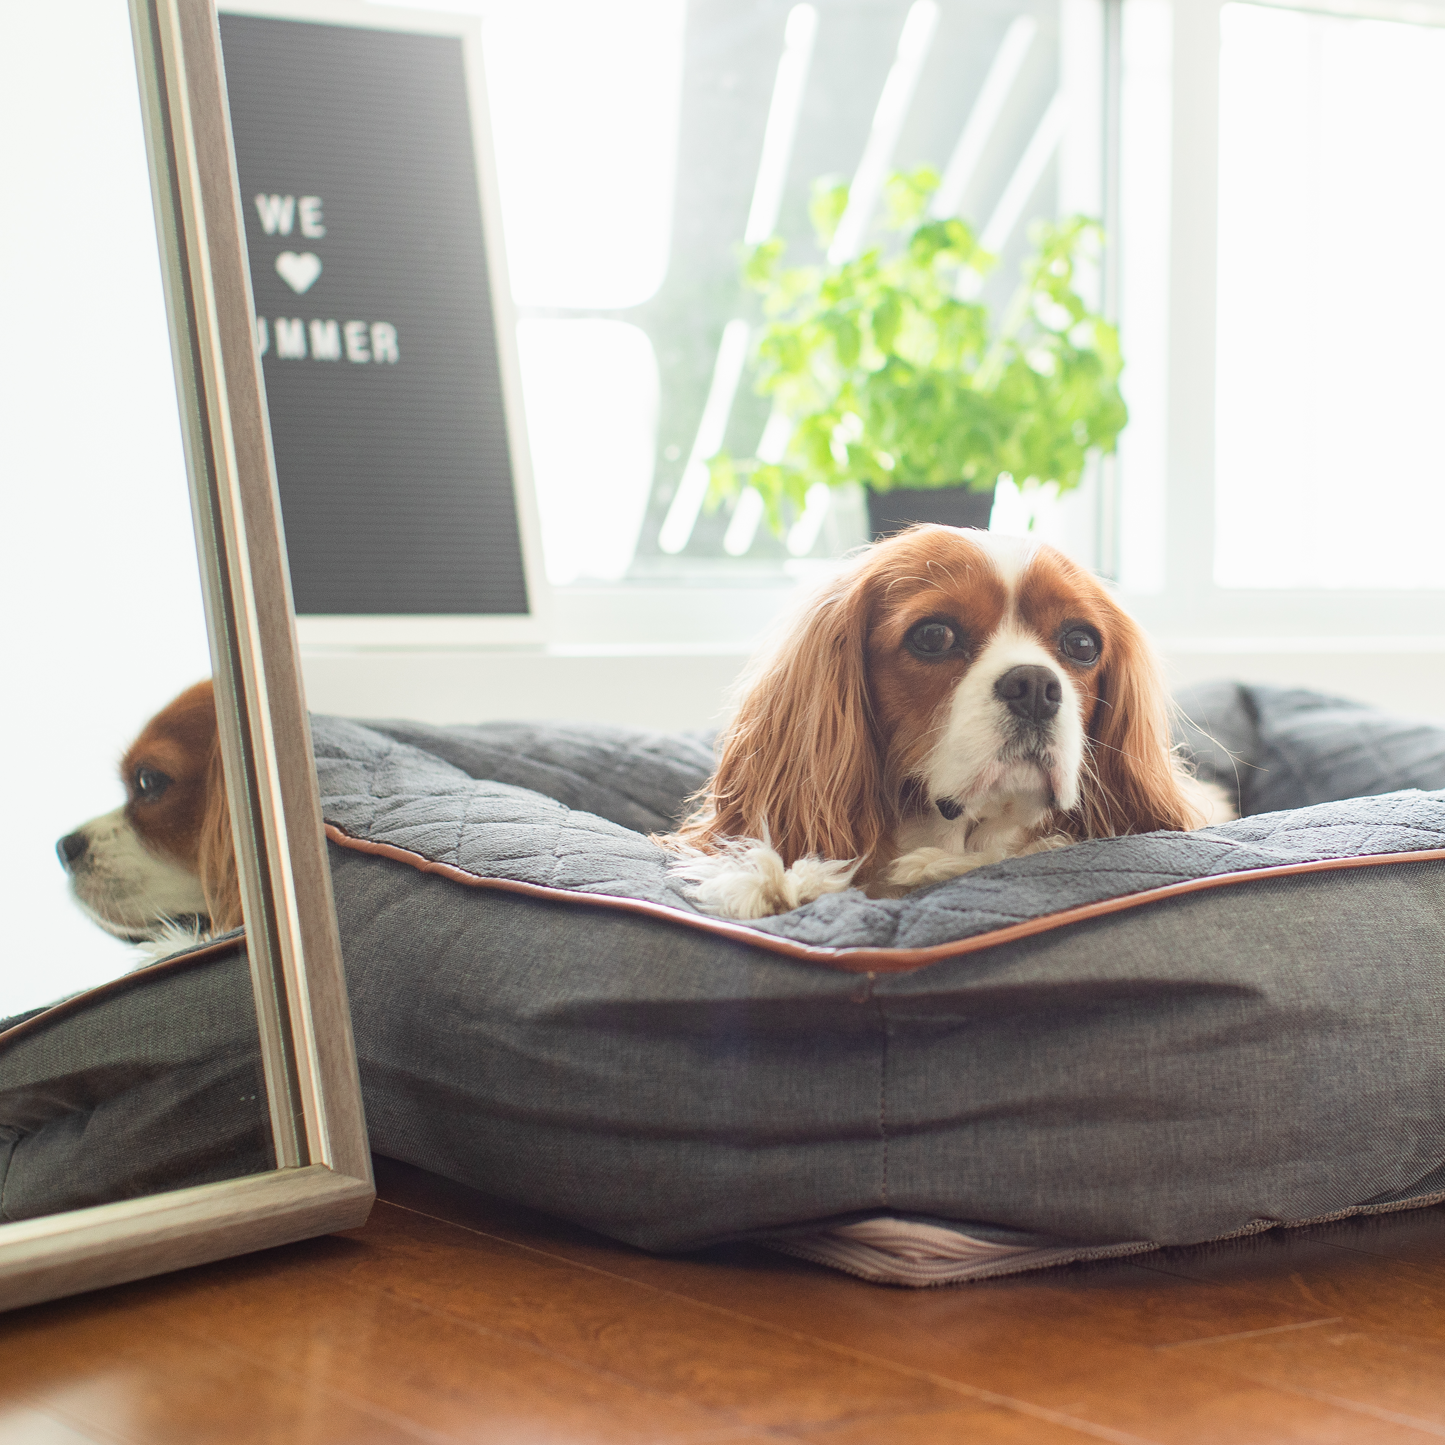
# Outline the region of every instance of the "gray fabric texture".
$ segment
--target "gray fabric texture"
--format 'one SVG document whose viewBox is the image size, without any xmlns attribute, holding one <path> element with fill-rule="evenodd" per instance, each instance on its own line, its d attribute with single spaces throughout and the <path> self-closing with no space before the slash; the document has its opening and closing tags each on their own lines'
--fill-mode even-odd
<svg viewBox="0 0 1445 1445">
<path fill-rule="evenodd" d="M 1179 693 L 1177 735 L 1198 776 L 1226 788 L 1241 814 L 1251 815 L 1340 799 L 1383 794 L 1407 787 L 1429 790 L 1445 789 L 1445 729 L 1424 721 L 1396 717 L 1361 704 L 1299 689 L 1216 682 Z"/>
<path fill-rule="evenodd" d="M 378 1151 L 651 1249 L 676 1250 L 887 1211 L 999 1227 L 1053 1240 L 1190 1243 L 1267 1221 L 1300 1220 L 1390 1198 L 1427 1194 L 1445 1159 L 1445 1079 L 1439 1040 L 1445 997 L 1445 864 L 1428 863 L 1290 877 L 1158 903 L 894 976 L 851 976 L 652 919 L 458 885 L 399 863 L 333 847 L 332 862 L 372 1144 Z"/>
<path fill-rule="evenodd" d="M 680 818 L 685 799 L 706 782 L 714 762 L 710 738 L 702 734 L 661 734 L 604 725 L 501 723 L 442 727 L 412 722 L 367 722 L 366 728 L 448 763 L 471 778 L 491 780 L 527 789 L 558 801 L 574 811 L 592 813 L 641 834 L 670 830 Z"/>
<path fill-rule="evenodd" d="M 15 1220 L 258 1172 L 275 1167 L 249 967 L 243 940 L 233 946 L 168 960 L 66 1002 L 0 1036 L 0 1221 Z"/>
</svg>

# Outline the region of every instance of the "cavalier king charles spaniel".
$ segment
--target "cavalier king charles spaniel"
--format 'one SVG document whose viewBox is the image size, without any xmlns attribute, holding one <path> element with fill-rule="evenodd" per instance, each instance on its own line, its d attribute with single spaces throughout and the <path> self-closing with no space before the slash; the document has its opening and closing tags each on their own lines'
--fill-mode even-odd
<svg viewBox="0 0 1445 1445">
<path fill-rule="evenodd" d="M 925 524 L 878 542 L 819 594 L 747 681 L 737 714 L 720 737 L 717 768 L 677 832 L 657 841 L 682 856 L 674 871 L 695 886 L 694 899 L 705 911 L 742 920 L 771 915 L 854 885 L 885 898 L 1009 858 L 1090 839 L 1161 830 L 1191 830 L 1230 817 L 1226 805 L 1185 773 L 1171 746 L 1168 699 L 1144 636 L 1093 576 L 1051 546 L 995 533 Z"/>
<path fill-rule="evenodd" d="M 128 799 L 123 807 L 85 823 L 59 840 L 55 848 L 80 906 L 102 929 L 125 940 L 140 943 L 189 933 L 195 937 L 226 931 L 242 923 L 241 900 L 221 756 L 212 683 L 208 681 L 192 686 L 151 720 L 125 755 L 119 768 Z"/>
</svg>

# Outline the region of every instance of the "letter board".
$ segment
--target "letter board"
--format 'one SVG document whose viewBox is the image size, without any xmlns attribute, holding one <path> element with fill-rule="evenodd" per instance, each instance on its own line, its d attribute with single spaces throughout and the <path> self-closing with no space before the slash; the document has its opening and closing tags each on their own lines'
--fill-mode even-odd
<svg viewBox="0 0 1445 1445">
<path fill-rule="evenodd" d="M 220 23 L 262 361 L 297 613 L 305 614 L 460 614 L 526 618 L 534 608 L 529 585 L 530 491 L 519 497 L 517 460 L 525 464 L 525 437 L 507 397 L 499 324 L 512 325 L 506 297 L 494 305 L 499 238 L 486 232 L 463 37 L 226 12 Z"/>
</svg>

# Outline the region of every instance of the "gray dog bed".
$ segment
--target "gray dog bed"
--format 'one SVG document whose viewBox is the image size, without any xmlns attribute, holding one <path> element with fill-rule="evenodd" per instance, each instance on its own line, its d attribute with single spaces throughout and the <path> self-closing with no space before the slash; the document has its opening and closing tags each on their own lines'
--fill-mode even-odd
<svg viewBox="0 0 1445 1445">
<path fill-rule="evenodd" d="M 312 720 L 372 1143 L 376 1150 L 653 1250 L 685 1250 L 724 1240 L 754 1238 L 879 1279 L 928 1284 L 1445 1198 L 1445 1077 L 1439 1046 L 1445 967 L 1445 732 L 1305 693 L 1227 685 L 1183 698 L 1200 771 L 1236 791 L 1246 818 L 1202 833 L 1103 840 L 997 865 L 889 902 L 842 893 L 753 926 L 710 919 L 691 906 L 645 833 L 669 826 L 711 765 L 706 739 L 606 729 L 502 725 L 447 727 Z M 7 1125 L 6 1041 L 0 1038 L 0 1139 Z"/>
</svg>

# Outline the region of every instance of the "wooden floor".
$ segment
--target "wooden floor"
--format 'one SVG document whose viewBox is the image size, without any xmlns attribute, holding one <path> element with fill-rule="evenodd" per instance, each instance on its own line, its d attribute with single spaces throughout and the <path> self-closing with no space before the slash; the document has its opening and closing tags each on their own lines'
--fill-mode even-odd
<svg viewBox="0 0 1445 1445">
<path fill-rule="evenodd" d="M 1286 1441 L 1389 1445 L 1445 1439 L 1445 1210 L 1437 1209 L 924 1293 L 876 1287 L 753 1248 L 733 1247 L 690 1259 L 655 1259 L 386 1161 L 379 1161 L 380 1202 L 363 1230 L 0 1316 L 0 1443 L 22 1445 L 382 1442 L 681 1442 L 806 1441 L 824 1445 L 1134 1441 L 1208 1445 Z"/>
</svg>

